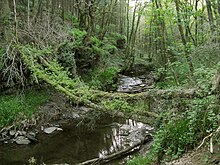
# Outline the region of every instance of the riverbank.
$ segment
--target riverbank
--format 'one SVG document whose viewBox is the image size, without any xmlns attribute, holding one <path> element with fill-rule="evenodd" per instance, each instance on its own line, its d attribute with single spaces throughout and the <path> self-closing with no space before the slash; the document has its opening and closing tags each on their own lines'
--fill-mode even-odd
<svg viewBox="0 0 220 165">
<path fill-rule="evenodd" d="M 18 118 L 3 128 L 1 132 L 1 148 L 0 152 L 2 153 L 0 157 L 1 163 L 5 164 L 18 162 L 23 163 L 28 163 L 30 161 L 36 161 L 36 163 L 79 163 L 94 158 L 106 155 L 114 154 L 128 147 L 132 148 L 135 144 L 138 148 L 143 145 L 141 141 L 144 139 L 148 131 L 152 131 L 151 127 L 131 119 L 126 119 L 124 114 L 110 114 L 105 112 L 101 113 L 87 107 L 72 105 L 69 99 L 62 94 L 52 91 L 43 90 L 42 92 L 38 91 L 38 93 L 42 98 L 46 95 L 48 99 L 43 100 L 34 106 L 31 104 L 26 108 L 33 109 L 38 106 L 37 110 L 33 111 L 29 118 L 25 120 Z M 32 98 L 34 91 L 29 91 L 22 96 L 21 98 L 16 95 L 7 96 L 13 100 L 14 97 L 22 103 L 20 104 L 26 103 L 29 99 L 36 103 Z M 124 164 L 126 159 L 121 161 L 120 160 L 123 155 L 119 155 L 113 164 Z M 62 155 L 63 152 L 70 153 L 69 146 L 76 149 L 71 151 L 71 154 L 76 156 L 69 156 L 69 154 Z M 56 145 L 63 146 L 58 152 L 54 153 L 53 152 Z M 16 156 L 11 156 L 15 153 L 10 151 L 11 147 L 16 152 Z M 131 152 L 129 151 L 125 152 L 125 156 L 128 153 L 133 153 L 131 148 Z M 90 147 L 93 143 L 98 145 Z M 146 140 L 150 142 L 152 138 Z M 149 148 L 149 143 L 145 146 Z M 37 94 L 35 100 L 39 97 Z M 20 111 L 16 111 L 20 115 Z M 56 159 L 53 158 L 55 155 Z"/>
<path fill-rule="evenodd" d="M 35 89 L 33 90 L 29 90 L 21 92 L 8 94 L 4 94 L 0 96 L 0 128 L 6 127 L 10 127 L 13 125 L 17 127 L 19 127 L 21 121 L 27 119 L 27 120 L 32 118 L 36 112 L 38 112 L 40 105 L 44 104 L 45 103 L 50 99 L 50 95 L 51 91 L 44 89 Z"/>
</svg>

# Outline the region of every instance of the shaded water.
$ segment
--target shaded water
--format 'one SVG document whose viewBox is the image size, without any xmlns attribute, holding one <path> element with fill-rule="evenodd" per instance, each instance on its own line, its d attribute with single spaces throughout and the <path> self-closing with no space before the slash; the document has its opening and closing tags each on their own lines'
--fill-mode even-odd
<svg viewBox="0 0 220 165">
<path fill-rule="evenodd" d="M 95 129 L 91 130 L 87 125 L 83 125 L 77 126 L 77 122 L 69 121 L 61 126 L 64 131 L 58 131 L 54 133 L 48 135 L 48 134 L 41 133 L 36 137 L 40 142 L 27 145 L 5 144 L 0 144 L 0 165 L 11 165 L 9 164 L 17 165 L 28 164 L 28 160 L 33 157 L 37 160 L 37 164 L 46 163 L 52 164 L 53 163 L 65 163 L 74 164 L 98 157 L 110 154 L 134 143 L 134 139 L 137 140 L 139 139 L 134 137 L 135 135 L 131 138 L 127 138 L 130 133 L 134 132 L 140 128 L 146 127 L 143 123 L 137 122 L 130 120 L 120 119 L 116 119 L 109 117 L 103 117 L 97 121 L 95 125 Z"/>
</svg>

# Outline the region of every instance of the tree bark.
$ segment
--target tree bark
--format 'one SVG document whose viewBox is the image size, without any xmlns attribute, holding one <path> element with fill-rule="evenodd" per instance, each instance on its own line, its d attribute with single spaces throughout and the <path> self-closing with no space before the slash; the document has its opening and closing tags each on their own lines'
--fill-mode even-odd
<svg viewBox="0 0 220 165">
<path fill-rule="evenodd" d="M 190 71 L 191 78 L 193 78 L 194 68 L 191 58 L 188 52 L 187 43 L 184 33 L 183 26 L 182 28 L 182 23 L 180 15 L 180 11 L 179 0 L 174 0 L 176 9 L 177 17 L 178 28 L 179 30 L 182 42 L 182 43 L 184 47 L 186 59 L 188 63 Z"/>
<path fill-rule="evenodd" d="M 212 8 L 211 1 L 210 0 L 206 0 L 206 5 L 208 14 L 208 18 L 210 26 L 211 32 L 214 32 L 214 23 L 213 25 L 214 21 L 213 23 L 213 17 Z"/>
<path fill-rule="evenodd" d="M 7 0 L 1 0 L 0 3 L 0 17 L 1 15 L 0 20 L 0 36 L 2 36 L 2 38 L 6 40 L 7 38 L 7 27 L 9 19 L 10 10 L 9 5 L 9 1 Z"/>
<path fill-rule="evenodd" d="M 217 0 L 217 4 L 218 10 L 219 16 L 220 14 L 220 0 Z"/>
</svg>

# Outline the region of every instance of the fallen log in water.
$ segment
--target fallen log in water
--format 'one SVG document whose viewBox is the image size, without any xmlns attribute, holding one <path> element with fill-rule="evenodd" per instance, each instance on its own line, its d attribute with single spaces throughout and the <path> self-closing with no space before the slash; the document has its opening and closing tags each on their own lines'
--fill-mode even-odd
<svg viewBox="0 0 220 165">
<path fill-rule="evenodd" d="M 117 152 L 110 155 L 108 155 L 104 157 L 100 158 L 96 158 L 89 160 L 86 161 L 78 164 L 76 165 L 82 165 L 99 164 L 103 164 L 114 160 L 124 156 L 133 152 L 140 149 L 141 146 L 145 143 L 152 141 L 152 137 L 151 135 L 147 135 L 141 142 L 138 142 L 129 147 Z"/>
</svg>

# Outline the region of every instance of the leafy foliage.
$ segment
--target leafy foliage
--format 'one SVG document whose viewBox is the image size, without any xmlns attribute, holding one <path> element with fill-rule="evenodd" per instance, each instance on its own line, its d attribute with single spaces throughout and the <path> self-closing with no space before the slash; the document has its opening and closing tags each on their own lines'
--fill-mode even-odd
<svg viewBox="0 0 220 165">
<path fill-rule="evenodd" d="M 122 99 L 115 99 L 113 100 L 106 100 L 102 101 L 102 103 L 105 107 L 107 110 L 114 110 L 126 112 L 131 112 L 133 109 L 131 105 L 128 105 L 130 104 L 126 101 Z"/>
<path fill-rule="evenodd" d="M 110 67 L 106 69 L 107 70 L 102 71 L 98 69 L 93 72 L 92 74 L 92 78 L 90 82 L 89 83 L 93 88 L 103 90 L 109 91 L 110 90 L 114 90 L 116 88 L 115 83 L 117 80 L 118 75 L 119 71 L 119 69 L 115 67 Z"/>
<path fill-rule="evenodd" d="M 187 151 L 196 147 L 201 140 L 206 136 L 218 128 L 219 120 L 220 116 L 219 115 L 219 111 L 217 103 L 218 101 L 215 96 L 210 96 L 205 99 L 195 99 L 191 101 L 185 101 L 185 112 L 178 114 L 173 115 L 172 112 L 163 112 L 161 115 L 163 123 L 157 131 L 155 132 L 153 145 L 150 151 L 150 154 L 143 158 L 142 162 L 148 162 L 145 164 L 153 164 L 157 162 L 169 160 L 175 158 L 177 158 Z M 141 158 L 139 157 L 128 163 L 129 164 L 139 162 Z"/>
<path fill-rule="evenodd" d="M 209 42 L 205 44 L 200 46 L 193 50 L 192 54 L 192 58 L 194 62 L 197 67 L 212 67 L 218 63 L 218 60 L 215 60 L 220 58 L 220 47 L 219 43 L 209 43 Z"/>
</svg>

